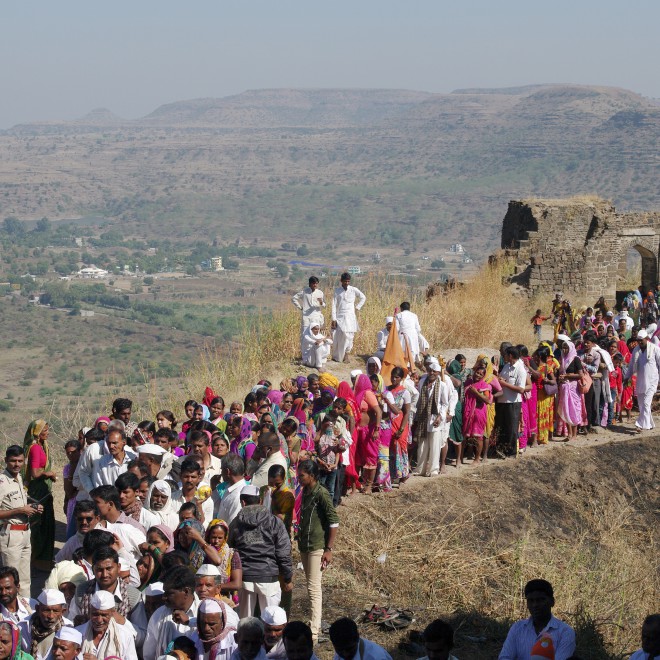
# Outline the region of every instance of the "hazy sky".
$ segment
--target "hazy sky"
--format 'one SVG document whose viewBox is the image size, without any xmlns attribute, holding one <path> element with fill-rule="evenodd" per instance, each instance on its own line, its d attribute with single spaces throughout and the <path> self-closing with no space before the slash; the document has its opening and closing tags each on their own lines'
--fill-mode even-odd
<svg viewBox="0 0 660 660">
<path fill-rule="evenodd" d="M 500 87 L 534 83 L 561 82 L 619 86 L 660 99 L 660 0 L 452 0 L 360 0 L 323 2 L 316 0 L 112 0 L 2 0 L 0 7 L 0 90 L 0 129 L 33 120 L 77 118 L 100 106 L 128 119 L 145 115 L 163 103 L 190 98 L 227 96 L 249 89 L 273 87 L 338 87 L 403 88 L 442 93 L 465 87 Z"/>
</svg>

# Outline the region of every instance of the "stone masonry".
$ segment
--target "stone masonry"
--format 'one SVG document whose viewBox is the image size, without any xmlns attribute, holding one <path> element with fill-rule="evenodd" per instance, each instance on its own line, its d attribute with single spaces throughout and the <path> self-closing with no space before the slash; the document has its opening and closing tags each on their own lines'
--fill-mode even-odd
<svg viewBox="0 0 660 660">
<path fill-rule="evenodd" d="M 635 248 L 642 257 L 642 285 L 644 289 L 653 288 L 658 281 L 658 262 L 660 254 L 660 212 L 617 213 L 615 207 L 607 201 L 575 198 L 564 200 L 533 200 L 511 201 L 503 222 L 501 245 L 505 256 L 515 260 L 515 272 L 509 280 L 529 290 L 530 294 L 549 292 L 577 293 L 596 298 L 602 295 L 609 301 L 614 302 L 619 281 L 626 275 L 626 256 L 629 248 Z"/>
</svg>

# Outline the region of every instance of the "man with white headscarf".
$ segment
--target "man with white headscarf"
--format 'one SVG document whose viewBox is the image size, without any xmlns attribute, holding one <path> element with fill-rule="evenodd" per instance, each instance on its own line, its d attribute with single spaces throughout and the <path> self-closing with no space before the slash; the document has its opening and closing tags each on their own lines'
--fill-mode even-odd
<svg viewBox="0 0 660 660">
<path fill-rule="evenodd" d="M 94 660 L 106 658 L 113 656 L 128 660 L 137 660 L 137 654 L 135 644 L 135 631 L 128 620 L 123 624 L 119 624 L 115 619 L 116 605 L 114 595 L 106 591 L 97 591 L 90 599 L 90 620 L 83 625 L 76 628 L 82 636 L 82 652 L 84 660 Z"/>
<path fill-rule="evenodd" d="M 304 331 L 301 341 L 301 345 L 302 363 L 306 366 L 319 369 L 322 369 L 330 354 L 331 350 L 332 340 L 321 333 L 319 322 L 315 322 Z"/>
<path fill-rule="evenodd" d="M 172 530 L 176 529 L 179 523 L 179 518 L 172 501 L 172 494 L 171 487 L 167 481 L 158 479 L 150 487 L 147 494 L 146 503 L 147 508 L 159 517 L 162 523 Z"/>
<path fill-rule="evenodd" d="M 237 645 L 235 638 L 236 631 L 240 621 L 234 610 L 221 601 L 210 598 L 201 600 L 198 611 L 196 630 L 191 634 L 190 638 L 196 645 L 200 658 L 207 660 L 211 658 L 215 660 L 229 660 Z"/>
<path fill-rule="evenodd" d="M 381 360 L 383 359 L 385 350 L 389 336 L 393 321 L 393 316 L 388 316 L 385 320 L 385 327 L 377 332 L 377 351 L 373 354 Z"/>
<path fill-rule="evenodd" d="M 651 342 L 645 330 L 640 330 L 637 336 L 638 340 L 638 346 L 634 348 L 630 361 L 624 375 L 624 380 L 629 380 L 636 374 L 636 393 L 639 411 L 639 416 L 635 424 L 637 432 L 655 428 L 655 425 L 651 410 L 653 398 L 657 391 L 660 374 L 660 348 Z"/>
<path fill-rule="evenodd" d="M 438 359 L 433 358 L 428 361 L 428 373 L 420 379 L 418 386 L 420 394 L 413 424 L 413 436 L 418 445 L 417 450 L 417 466 L 414 474 L 425 476 L 435 476 L 446 471 L 445 463 L 448 449 L 447 442 L 450 422 L 453 417 L 458 399 L 456 390 L 443 369 Z"/>
</svg>

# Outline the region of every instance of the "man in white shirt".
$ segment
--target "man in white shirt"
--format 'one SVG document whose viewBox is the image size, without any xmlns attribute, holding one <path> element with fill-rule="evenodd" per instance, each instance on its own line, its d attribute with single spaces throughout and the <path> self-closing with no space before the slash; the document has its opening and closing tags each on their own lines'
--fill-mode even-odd
<svg viewBox="0 0 660 660">
<path fill-rule="evenodd" d="M 71 626 L 62 626 L 55 634 L 51 651 L 45 660 L 80 660 L 82 657 L 81 651 L 82 647 L 82 636 L 80 632 Z"/>
<path fill-rule="evenodd" d="M 410 302 L 401 302 L 401 311 L 396 315 L 397 325 L 402 347 L 405 354 L 406 346 L 406 339 L 413 357 L 414 362 L 419 361 L 420 354 L 428 349 L 428 345 L 423 337 L 418 317 L 415 313 L 410 312 Z"/>
<path fill-rule="evenodd" d="M 100 514 L 94 502 L 90 500 L 83 500 L 75 504 L 73 515 L 76 525 L 76 534 L 66 541 L 62 548 L 56 553 L 55 558 L 56 562 L 72 560 L 74 551 L 82 546 L 84 537 L 88 532 L 96 527 L 101 521 Z"/>
<path fill-rule="evenodd" d="M 202 482 L 202 468 L 199 461 L 193 460 L 190 456 L 181 463 L 181 489 L 174 492 L 171 498 L 173 509 L 178 511 L 185 502 L 194 502 L 197 507 L 199 518 L 205 529 L 213 519 L 214 505 L 213 500 L 210 495 L 210 488 L 208 496 L 204 499 L 198 498 L 197 493 L 198 488 Z"/>
<path fill-rule="evenodd" d="M 386 347 L 393 321 L 393 316 L 388 316 L 385 320 L 385 327 L 377 332 L 377 349 L 374 356 L 382 360 L 384 356 L 384 352 Z"/>
<path fill-rule="evenodd" d="M 360 637 L 355 621 L 347 617 L 343 617 L 332 623 L 329 630 L 330 639 L 335 651 L 333 660 L 392 660 L 391 656 L 384 648 L 373 642 Z"/>
<path fill-rule="evenodd" d="M 195 454 L 201 457 L 204 474 L 202 481 L 210 486 L 212 477 L 221 474 L 221 460 L 215 456 L 210 451 L 210 438 L 207 432 L 197 431 L 191 433 L 188 445 L 190 449 L 190 455 Z M 182 464 L 186 457 L 180 457 L 179 460 Z"/>
<path fill-rule="evenodd" d="M 199 600 L 195 592 L 195 575 L 186 567 L 174 567 L 165 577 L 163 585 L 165 604 L 155 611 L 149 622 L 143 650 L 143 660 L 153 660 L 165 654 L 165 649 L 172 640 L 181 635 L 188 635 L 197 627 L 197 616 L 199 605 Z"/>
<path fill-rule="evenodd" d="M 115 619 L 116 611 L 115 599 L 112 594 L 106 591 L 98 591 L 90 597 L 90 621 L 76 628 L 82 635 L 82 645 L 81 652 L 84 656 L 88 654 L 97 658 L 118 657 L 124 660 L 137 660 L 137 654 L 135 644 L 135 632 L 130 622 L 120 623 Z"/>
<path fill-rule="evenodd" d="M 345 272 L 340 277 L 341 286 L 335 288 L 333 297 L 332 310 L 333 347 L 332 352 L 333 361 L 341 362 L 347 361 L 347 354 L 351 351 L 355 334 L 359 329 L 356 314 L 364 305 L 367 297 L 358 289 L 350 285 L 351 277 L 349 273 Z"/>
<path fill-rule="evenodd" d="M 630 656 L 629 660 L 655 660 L 660 658 L 660 614 L 655 613 L 646 617 L 642 626 L 641 636 L 642 640 L 642 648 L 637 651 Z"/>
<path fill-rule="evenodd" d="M 258 438 L 258 445 L 253 455 L 252 459 L 248 463 L 248 475 L 252 470 L 251 484 L 260 489 L 268 485 L 268 472 L 271 466 L 276 465 L 280 465 L 287 469 L 287 461 L 281 451 L 279 438 L 276 433 L 269 432 L 265 432 Z M 253 460 L 257 469 L 251 470 L 250 464 Z"/>
<path fill-rule="evenodd" d="M 62 615 L 66 605 L 66 601 L 63 594 L 57 589 L 44 589 L 37 599 L 36 611 L 29 617 L 19 623 L 22 639 L 22 649 L 32 655 L 35 660 L 43 660 L 50 653 L 56 631 L 61 625 L 70 626 L 74 624 Z"/>
<path fill-rule="evenodd" d="M 230 524 L 242 508 L 240 502 L 240 494 L 243 487 L 246 483 L 244 478 L 245 470 L 245 466 L 242 458 L 236 454 L 230 453 L 223 457 L 222 462 L 222 472 L 223 480 L 229 484 L 218 506 L 214 517 L 223 520 L 228 524 Z"/>
<path fill-rule="evenodd" d="M 0 620 L 10 621 L 17 624 L 21 621 L 27 618 L 34 612 L 37 602 L 33 599 L 24 597 L 19 595 L 20 589 L 20 579 L 17 569 L 11 566 L 2 566 L 0 569 Z"/>
<path fill-rule="evenodd" d="M 618 315 L 614 317 L 613 321 L 613 325 L 618 328 L 621 321 L 625 321 L 626 327 L 626 331 L 631 331 L 634 326 L 634 322 L 633 318 L 629 316 L 628 306 L 624 304 L 621 311 Z"/>
<path fill-rule="evenodd" d="M 242 625 L 236 612 L 223 602 L 212 598 L 207 598 L 200 601 L 197 617 L 197 627 L 190 637 L 195 644 L 198 651 L 198 657 L 212 657 L 216 660 L 229 660 L 237 647 L 234 631 Z"/>
<path fill-rule="evenodd" d="M 114 485 L 117 477 L 127 471 L 127 466 L 130 461 L 136 458 L 136 454 L 130 449 L 125 448 L 126 443 L 124 435 L 119 430 L 113 430 L 108 433 L 105 443 L 108 453 L 101 456 L 95 466 L 91 480 L 94 487 L 105 485 Z"/>
<path fill-rule="evenodd" d="M 319 289 L 319 280 L 316 276 L 309 277 L 309 286 L 295 294 L 292 298 L 292 304 L 302 311 L 301 328 L 301 338 L 306 329 L 314 324 L 318 324 L 322 328 L 324 324 L 323 309 L 326 306 L 323 291 Z"/>
<path fill-rule="evenodd" d="M 555 603 L 552 585 L 545 580 L 536 579 L 528 582 L 525 587 L 524 592 L 530 614 L 530 618 L 516 622 L 511 627 L 499 656 L 498 660 L 529 660 L 534 646 L 538 643 L 547 643 L 547 637 L 551 640 L 555 660 L 567 660 L 574 654 L 576 646 L 575 633 L 569 625 L 555 618 L 552 614 L 552 608 Z"/>
<path fill-rule="evenodd" d="M 635 423 L 636 430 L 639 434 L 643 430 L 654 429 L 655 425 L 651 409 L 653 398 L 657 392 L 660 375 L 660 347 L 650 342 L 646 330 L 640 330 L 637 336 L 639 344 L 634 349 L 629 363 L 624 374 L 624 381 L 631 379 L 636 374 L 636 395 L 638 403 L 639 415 Z"/>
<path fill-rule="evenodd" d="M 160 524 L 160 520 L 159 516 L 143 506 L 139 497 L 140 479 L 132 472 L 124 472 L 118 476 L 115 482 L 115 486 L 118 491 L 121 510 L 125 515 L 138 522 L 144 528 L 145 534 L 150 527 Z"/>
<path fill-rule="evenodd" d="M 498 433 L 497 445 L 506 456 L 517 457 L 518 449 L 518 430 L 522 405 L 522 396 L 525 391 L 527 383 L 527 373 L 517 348 L 510 345 L 504 349 L 504 364 L 497 378 L 503 390 L 502 396 L 496 403 L 496 411 L 495 422 Z"/>
</svg>

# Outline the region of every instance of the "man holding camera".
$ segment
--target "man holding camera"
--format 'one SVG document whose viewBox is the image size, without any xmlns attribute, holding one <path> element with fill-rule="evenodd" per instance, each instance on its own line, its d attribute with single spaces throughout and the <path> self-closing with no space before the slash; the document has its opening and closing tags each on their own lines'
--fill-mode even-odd
<svg viewBox="0 0 660 660">
<path fill-rule="evenodd" d="M 5 458 L 6 468 L 0 476 L 0 563 L 5 566 L 13 566 L 19 571 L 21 596 L 30 597 L 30 565 L 31 553 L 29 516 L 43 512 L 43 507 L 39 504 L 28 504 L 28 496 L 23 484 L 21 473 L 25 459 L 24 449 L 16 444 L 7 448 Z"/>
</svg>

